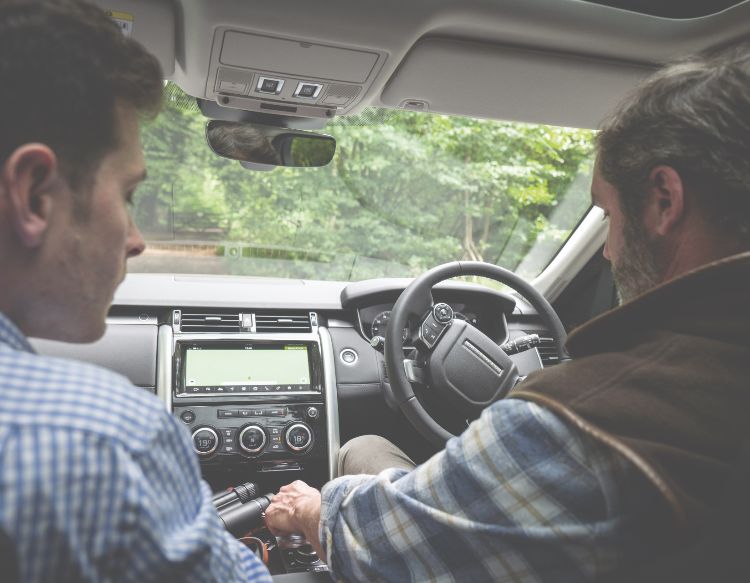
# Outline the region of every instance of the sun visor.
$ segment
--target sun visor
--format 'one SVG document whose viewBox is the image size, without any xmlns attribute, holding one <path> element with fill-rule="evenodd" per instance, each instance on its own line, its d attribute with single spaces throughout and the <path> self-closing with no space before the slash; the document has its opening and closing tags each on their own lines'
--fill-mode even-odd
<svg viewBox="0 0 750 583">
<path fill-rule="evenodd" d="M 146 47 L 158 60 L 163 70 L 164 77 L 168 79 L 175 71 L 175 17 L 172 3 L 168 0 L 95 0 L 96 4 L 106 11 L 122 30 L 124 34 L 136 40 Z"/>
<path fill-rule="evenodd" d="M 425 38 L 416 43 L 406 56 L 382 92 L 381 101 L 391 107 L 540 123 L 573 127 L 595 127 L 612 107 L 645 76 L 652 71 L 648 66 L 607 61 L 573 55 L 552 54 L 478 42 L 441 38 Z"/>
</svg>

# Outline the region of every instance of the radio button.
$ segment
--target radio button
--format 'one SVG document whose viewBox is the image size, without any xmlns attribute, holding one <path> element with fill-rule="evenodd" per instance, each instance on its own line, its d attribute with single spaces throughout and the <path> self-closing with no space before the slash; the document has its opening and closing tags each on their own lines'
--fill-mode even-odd
<svg viewBox="0 0 750 583">
<path fill-rule="evenodd" d="M 253 417 L 260 417 L 265 415 L 267 413 L 261 409 L 239 409 L 239 416 L 244 418 Z"/>
<path fill-rule="evenodd" d="M 309 427 L 305 424 L 299 423 L 295 423 L 286 431 L 286 443 L 290 449 L 296 452 L 302 451 L 309 447 L 312 441 L 312 433 Z"/>
<path fill-rule="evenodd" d="M 262 450 L 266 442 L 266 434 L 260 426 L 256 425 L 248 425 L 239 433 L 239 444 L 242 449 L 248 453 L 257 453 Z"/>
<path fill-rule="evenodd" d="M 194 450 L 200 455 L 210 455 L 216 450 L 219 444 L 219 437 L 213 429 L 209 427 L 203 427 L 194 431 L 192 435 Z"/>
</svg>

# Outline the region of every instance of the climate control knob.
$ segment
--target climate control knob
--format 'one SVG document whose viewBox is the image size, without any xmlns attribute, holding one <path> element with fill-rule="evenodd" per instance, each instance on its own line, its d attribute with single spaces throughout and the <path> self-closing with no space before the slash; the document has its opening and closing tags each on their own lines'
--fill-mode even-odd
<svg viewBox="0 0 750 583">
<path fill-rule="evenodd" d="M 262 427 L 258 425 L 248 425 L 242 429 L 239 435 L 239 445 L 246 453 L 257 453 L 262 450 L 266 443 L 266 434 Z"/>
<path fill-rule="evenodd" d="M 299 452 L 308 448 L 312 441 L 312 431 L 306 424 L 300 423 L 295 423 L 287 429 L 285 438 L 287 446 L 293 451 Z"/>
<path fill-rule="evenodd" d="M 204 456 L 212 454 L 219 447 L 219 437 L 214 429 L 207 427 L 202 427 L 195 430 L 192 434 L 193 446 L 195 451 L 200 455 Z"/>
</svg>

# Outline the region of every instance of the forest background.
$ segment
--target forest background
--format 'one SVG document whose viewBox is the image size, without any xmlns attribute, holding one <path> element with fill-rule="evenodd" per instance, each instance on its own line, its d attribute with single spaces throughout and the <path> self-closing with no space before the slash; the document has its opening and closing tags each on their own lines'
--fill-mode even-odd
<svg viewBox="0 0 750 583">
<path fill-rule="evenodd" d="M 349 281 L 384 276 L 413 276 L 440 263 L 462 259 L 493 262 L 532 278 L 548 263 L 590 206 L 589 193 L 593 131 L 371 108 L 354 117 L 336 118 L 323 131 L 337 138 L 337 151 L 332 163 L 322 168 L 279 168 L 269 172 L 255 172 L 213 154 L 205 143 L 205 122 L 193 101 L 170 83 L 163 114 L 142 127 L 149 177 L 136 195 L 135 219 L 150 244 L 148 252 L 131 263 L 131 271 L 158 271 L 192 273 L 222 273 L 286 278 L 290 277 Z"/>
</svg>

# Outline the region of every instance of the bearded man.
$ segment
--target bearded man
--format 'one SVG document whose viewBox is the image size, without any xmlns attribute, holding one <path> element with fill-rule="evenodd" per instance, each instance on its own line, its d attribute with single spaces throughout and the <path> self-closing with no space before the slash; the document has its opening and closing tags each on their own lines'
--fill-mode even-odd
<svg viewBox="0 0 750 583">
<path fill-rule="evenodd" d="M 750 251 L 750 46 L 742 45 L 672 63 L 649 78 L 605 121 L 598 136 L 591 200 L 610 222 L 603 255 L 610 261 L 622 305 L 574 331 L 566 346 L 573 360 L 531 375 L 428 461 L 416 467 L 403 452 L 381 438 L 366 436 L 350 441 L 342 450 L 339 462 L 343 476 L 326 485 L 321 493 L 298 481 L 283 488 L 267 511 L 267 525 L 277 532 L 303 532 L 339 577 L 354 580 L 417 581 L 593 581 L 651 562 L 701 533 L 716 511 L 742 444 L 750 438 L 750 340 Z"/>
</svg>

